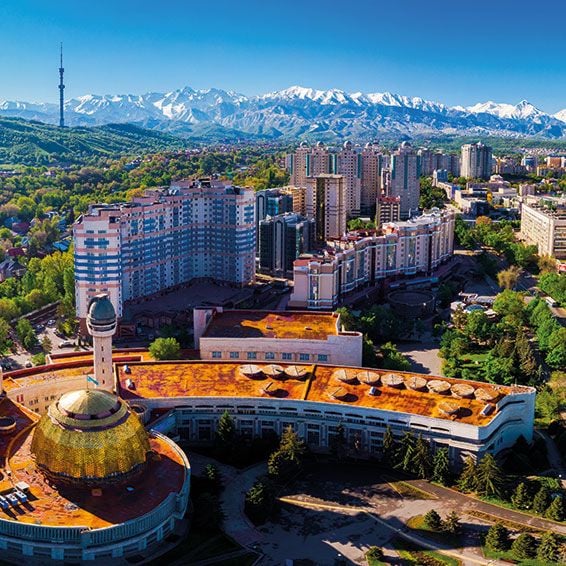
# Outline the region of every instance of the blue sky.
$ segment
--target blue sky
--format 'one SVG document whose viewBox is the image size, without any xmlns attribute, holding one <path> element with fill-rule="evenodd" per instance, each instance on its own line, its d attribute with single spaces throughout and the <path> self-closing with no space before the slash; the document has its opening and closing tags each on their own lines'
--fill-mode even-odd
<svg viewBox="0 0 566 566">
<path fill-rule="evenodd" d="M 138 93 L 169 90 L 187 85 L 197 88 L 219 87 L 249 94 L 263 93 L 297 84 L 322 89 L 335 87 L 350 91 L 378 92 L 385 91 L 421 97 L 454 105 L 489 100 L 515 103 L 525 98 L 548 113 L 566 108 L 566 34 L 563 30 L 566 13 L 566 0 L 551 0 L 532 3 L 522 0 L 427 0 L 325 0 L 166 0 L 162 1 L 98 0 L 91 2 L 60 0 L 1 0 L 0 13 L 0 99 L 55 101 L 57 97 L 58 44 L 65 41 L 66 98 L 88 93 Z"/>
</svg>

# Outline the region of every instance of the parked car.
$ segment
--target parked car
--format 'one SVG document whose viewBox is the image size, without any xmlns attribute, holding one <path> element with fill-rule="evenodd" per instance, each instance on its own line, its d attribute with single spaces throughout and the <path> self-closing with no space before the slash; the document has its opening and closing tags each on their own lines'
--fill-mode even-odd
<svg viewBox="0 0 566 566">
<path fill-rule="evenodd" d="M 28 360 L 25 364 L 25 368 L 30 368 L 34 365 L 29 361 Z"/>
<path fill-rule="evenodd" d="M 56 324 L 56 320 L 52 319 L 51 319 L 47 321 L 47 326 L 54 326 Z"/>
<path fill-rule="evenodd" d="M 74 345 L 73 342 L 69 341 L 63 341 L 61 342 L 60 342 L 58 347 L 60 348 L 64 348 L 71 347 Z"/>
</svg>

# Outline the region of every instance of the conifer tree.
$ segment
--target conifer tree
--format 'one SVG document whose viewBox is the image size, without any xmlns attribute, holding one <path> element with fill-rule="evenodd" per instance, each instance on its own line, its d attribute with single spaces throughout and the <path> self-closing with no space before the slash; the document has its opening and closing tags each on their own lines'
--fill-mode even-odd
<svg viewBox="0 0 566 566">
<path fill-rule="evenodd" d="M 432 480 L 445 486 L 450 483 L 451 475 L 448 448 L 440 448 L 435 452 L 433 459 L 433 471 Z"/>
<path fill-rule="evenodd" d="M 215 438 L 216 444 L 221 448 L 232 448 L 236 434 L 236 430 L 234 420 L 226 410 L 221 416 L 218 422 Z"/>
<path fill-rule="evenodd" d="M 552 501 L 546 512 L 546 517 L 552 520 L 560 522 L 565 520 L 566 516 L 564 502 L 562 495 L 557 495 Z"/>
<path fill-rule="evenodd" d="M 537 553 L 537 558 L 543 562 L 552 563 L 556 563 L 560 560 L 561 548 L 560 542 L 556 534 L 552 532 L 546 532 L 541 538 Z"/>
<path fill-rule="evenodd" d="M 521 482 L 517 487 L 512 496 L 511 501 L 514 506 L 519 509 L 529 509 L 532 505 L 533 501 L 526 483 Z"/>
<path fill-rule="evenodd" d="M 537 548 L 536 540 L 533 536 L 527 533 L 522 533 L 514 540 L 512 544 L 511 549 L 516 559 L 524 560 L 536 557 Z"/>
<path fill-rule="evenodd" d="M 460 530 L 461 526 L 460 522 L 460 518 L 455 511 L 452 511 L 446 518 L 443 522 L 443 529 L 447 532 L 451 534 L 457 534 Z"/>
<path fill-rule="evenodd" d="M 470 492 L 475 490 L 477 486 L 477 468 L 476 464 L 474 460 L 471 456 L 468 456 L 465 461 L 464 466 L 458 480 L 458 485 L 459 489 L 465 492 Z"/>
<path fill-rule="evenodd" d="M 407 431 L 403 436 L 400 441 L 396 456 L 397 466 L 405 472 L 413 472 L 413 465 L 415 454 L 415 438 L 411 431 Z"/>
<path fill-rule="evenodd" d="M 412 470 L 419 478 L 430 479 L 432 468 L 432 463 L 430 447 L 430 443 L 420 435 L 419 435 L 416 441 L 415 446 Z"/>
<path fill-rule="evenodd" d="M 395 453 L 396 451 L 395 440 L 390 427 L 387 426 L 383 436 L 382 453 L 382 462 L 388 465 L 393 466 L 395 463 Z"/>
<path fill-rule="evenodd" d="M 501 552 L 508 550 L 509 546 L 509 533 L 506 527 L 505 527 L 500 523 L 496 523 L 489 528 L 485 541 L 486 546 L 490 549 L 494 551 Z"/>
<path fill-rule="evenodd" d="M 549 506 L 551 502 L 551 497 L 549 489 L 543 485 L 536 494 L 533 500 L 533 510 L 537 513 L 541 515 L 545 513 Z"/>
<path fill-rule="evenodd" d="M 503 474 L 495 459 L 492 454 L 487 453 L 480 462 L 477 467 L 477 479 L 476 490 L 479 495 L 490 497 L 499 497 L 502 495 L 504 479 Z"/>
<path fill-rule="evenodd" d="M 439 531 L 442 525 L 441 516 L 433 509 L 427 512 L 424 516 L 424 522 L 425 526 L 431 530 L 435 531 Z"/>
</svg>

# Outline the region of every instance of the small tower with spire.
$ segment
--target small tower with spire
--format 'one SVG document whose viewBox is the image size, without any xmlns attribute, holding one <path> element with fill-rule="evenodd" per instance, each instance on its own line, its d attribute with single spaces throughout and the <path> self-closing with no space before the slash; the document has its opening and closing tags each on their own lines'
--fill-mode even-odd
<svg viewBox="0 0 566 566">
<path fill-rule="evenodd" d="M 115 311 L 107 293 L 97 295 L 91 299 L 89 304 L 87 318 L 86 322 L 88 330 L 93 339 L 94 367 L 94 381 L 97 385 L 97 388 L 112 392 L 115 386 L 113 376 L 112 351 L 112 337 L 116 331 L 117 323 Z"/>
<path fill-rule="evenodd" d="M 63 54 L 62 42 L 60 45 L 60 63 L 59 72 L 60 78 L 59 87 L 59 95 L 60 117 L 59 125 L 62 129 L 65 126 L 64 121 L 64 91 L 65 87 L 64 82 Z"/>
</svg>

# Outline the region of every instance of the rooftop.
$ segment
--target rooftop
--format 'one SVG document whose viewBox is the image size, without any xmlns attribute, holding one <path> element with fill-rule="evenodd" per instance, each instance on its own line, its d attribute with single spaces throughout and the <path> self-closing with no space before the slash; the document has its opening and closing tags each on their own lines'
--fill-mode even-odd
<svg viewBox="0 0 566 566">
<path fill-rule="evenodd" d="M 384 384 L 384 379 L 393 373 L 386 370 L 368 370 L 373 374 L 377 374 L 379 378 L 372 395 L 368 384 L 361 377 L 363 368 L 345 368 L 323 365 L 309 366 L 295 366 L 308 370 L 307 379 L 301 380 L 292 378 L 280 379 L 269 375 L 271 364 L 253 364 L 263 372 L 252 378 L 244 376 L 245 365 L 226 362 L 191 361 L 187 362 L 144 362 L 129 364 L 130 373 L 126 374 L 121 365 L 118 370 L 124 399 L 174 397 L 211 397 L 274 398 L 292 400 L 302 400 L 385 410 L 450 420 L 477 426 L 486 426 L 497 413 L 496 407 L 487 415 L 482 413 L 486 405 L 486 398 L 494 404 L 513 392 L 524 392 L 526 388 L 498 386 L 484 383 L 465 381 L 478 393 L 462 398 L 450 393 L 450 389 L 462 385 L 462 380 L 399 372 L 393 375 L 402 377 L 400 387 L 391 387 Z M 456 402 L 459 408 L 458 415 L 446 413 L 443 408 L 447 401 Z M 407 384 L 415 376 L 423 379 L 424 388 L 412 389 Z M 126 387 L 126 378 L 134 383 L 135 389 L 131 390 Z M 339 378 L 340 372 L 350 377 L 346 381 Z M 427 383 L 435 381 L 434 388 L 429 389 Z M 444 394 L 433 391 L 442 389 L 439 385 L 445 388 Z M 291 366 L 283 364 L 277 364 L 285 370 Z"/>
<path fill-rule="evenodd" d="M 230 310 L 222 312 L 215 312 L 203 336 L 207 338 L 266 338 L 289 339 L 304 339 L 325 340 L 330 335 L 338 335 L 338 316 L 332 313 L 321 313 L 281 311 L 247 311 Z"/>
<path fill-rule="evenodd" d="M 151 511 L 168 497 L 169 493 L 180 491 L 184 481 L 184 464 L 181 456 L 168 441 L 158 437 L 150 437 L 150 447 L 156 456 L 149 461 L 147 472 L 127 484 L 134 490 L 128 490 L 123 486 L 104 487 L 98 496 L 96 490 L 61 487 L 55 488 L 47 483 L 43 475 L 36 467 L 30 449 L 33 428 L 39 416 L 4 397 L 0 402 L 0 415 L 15 417 L 17 424 L 16 432 L 7 436 L 0 436 L 0 462 L 5 462 L 0 471 L 0 493 L 12 490 L 18 482 L 26 482 L 30 487 L 28 494 L 29 500 L 14 508 L 0 511 L 0 518 L 26 523 L 60 526 L 82 526 L 86 528 L 100 528 L 115 525 L 138 517 Z"/>
</svg>

